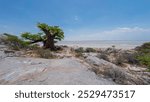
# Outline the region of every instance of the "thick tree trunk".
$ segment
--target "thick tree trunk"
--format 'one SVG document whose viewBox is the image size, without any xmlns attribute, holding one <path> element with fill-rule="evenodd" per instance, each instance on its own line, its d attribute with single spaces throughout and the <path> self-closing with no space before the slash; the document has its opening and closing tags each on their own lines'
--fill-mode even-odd
<svg viewBox="0 0 150 102">
<path fill-rule="evenodd" d="M 51 35 L 53 34 L 49 34 L 51 33 L 45 30 L 44 31 L 46 35 L 46 39 L 47 38 L 45 42 L 44 40 L 44 48 L 46 49 L 50 48 L 51 50 L 55 50 L 55 47 L 54 42 L 55 44 L 54 39 L 56 37 Z"/>
<path fill-rule="evenodd" d="M 50 48 L 51 50 L 55 50 L 54 39 L 54 37 L 52 36 L 48 36 L 46 42 L 45 40 L 44 48 L 46 49 Z"/>
</svg>

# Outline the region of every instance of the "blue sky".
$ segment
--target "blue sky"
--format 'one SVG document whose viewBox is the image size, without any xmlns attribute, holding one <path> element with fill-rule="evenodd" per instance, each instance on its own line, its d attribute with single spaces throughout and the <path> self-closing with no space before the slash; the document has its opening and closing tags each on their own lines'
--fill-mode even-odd
<svg viewBox="0 0 150 102">
<path fill-rule="evenodd" d="M 58 25 L 64 30 L 65 34 L 65 40 L 150 40 L 150 0 L 0 0 L 0 33 L 6 32 L 18 35 L 22 32 L 26 32 L 26 31 L 34 33 L 39 32 L 36 26 L 37 22 L 42 22 L 46 23 L 50 25 Z"/>
</svg>

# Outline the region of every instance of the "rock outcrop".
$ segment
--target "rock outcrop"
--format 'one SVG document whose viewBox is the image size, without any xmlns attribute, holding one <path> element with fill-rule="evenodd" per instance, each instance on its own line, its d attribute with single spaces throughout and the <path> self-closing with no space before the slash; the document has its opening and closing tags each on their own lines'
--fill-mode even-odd
<svg viewBox="0 0 150 102">
<path fill-rule="evenodd" d="M 117 66 L 114 64 L 109 62 L 102 59 L 100 59 L 94 56 L 89 56 L 84 60 L 92 66 L 92 69 L 96 74 L 101 76 L 102 74 L 104 77 L 108 77 L 110 78 L 115 82 L 119 84 L 127 84 L 131 85 L 131 84 L 135 85 L 135 84 L 139 85 L 144 84 L 149 84 L 150 80 L 150 78 L 148 77 L 146 77 L 143 75 L 136 73 L 132 70 L 131 72 L 132 67 L 130 70 L 127 68 L 123 68 L 119 66 Z"/>
<path fill-rule="evenodd" d="M 93 72 L 88 69 L 88 67 L 82 64 L 77 60 L 74 58 L 53 59 L 48 59 L 34 58 L 30 58 L 12 57 L 8 57 L 3 60 L 0 61 L 0 84 L 24 84 L 31 84 L 38 85 L 40 84 L 45 85 L 49 84 L 58 85 L 85 85 L 87 84 L 92 85 L 90 84 L 99 85 L 111 85 L 116 83 L 112 81 L 105 78 L 101 78 L 99 77 Z"/>
</svg>

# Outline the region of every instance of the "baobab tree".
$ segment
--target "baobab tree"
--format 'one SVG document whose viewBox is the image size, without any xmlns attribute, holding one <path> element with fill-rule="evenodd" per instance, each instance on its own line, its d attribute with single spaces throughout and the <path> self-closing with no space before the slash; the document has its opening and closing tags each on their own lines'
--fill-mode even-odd
<svg viewBox="0 0 150 102">
<path fill-rule="evenodd" d="M 43 33 L 33 34 L 29 33 L 31 32 L 26 32 L 22 34 L 22 37 L 25 39 L 30 41 L 30 43 L 44 42 L 43 43 L 43 45 L 45 49 L 51 48 L 49 49 L 54 50 L 56 49 L 55 44 L 57 41 L 61 41 L 64 37 L 64 33 L 62 29 L 58 26 L 50 26 L 44 23 L 38 23 L 37 26 L 42 32 Z"/>
</svg>

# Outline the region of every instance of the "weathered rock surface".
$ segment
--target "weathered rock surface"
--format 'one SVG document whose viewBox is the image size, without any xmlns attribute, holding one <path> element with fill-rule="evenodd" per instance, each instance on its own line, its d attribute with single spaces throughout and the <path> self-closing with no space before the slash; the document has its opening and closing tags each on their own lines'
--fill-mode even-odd
<svg viewBox="0 0 150 102">
<path fill-rule="evenodd" d="M 57 85 L 62 84 L 60 85 L 70 84 L 74 85 L 87 84 L 97 84 L 95 85 L 104 84 L 115 84 L 113 81 L 106 79 L 98 77 L 97 76 L 96 74 L 88 69 L 88 67 L 82 64 L 77 60 L 74 58 L 55 59 L 50 59 L 52 60 L 47 59 L 35 58 L 30 58 L 12 57 L 8 57 L 0 61 L 0 84 L 37 84 L 35 85 L 44 84 L 53 84 Z"/>
<path fill-rule="evenodd" d="M 97 74 L 104 75 L 105 77 L 107 76 L 113 79 L 116 83 L 123 84 L 139 84 L 137 85 L 142 84 L 149 84 L 150 80 L 150 78 L 145 76 L 141 74 L 135 73 L 127 69 L 117 66 L 114 64 L 109 62 L 102 59 L 100 59 L 94 56 L 89 56 L 84 60 L 88 63 L 93 66 L 93 71 Z M 134 69 L 135 71 L 135 68 Z"/>
<path fill-rule="evenodd" d="M 99 85 L 104 85 L 125 84 L 130 84 L 128 85 L 135 84 L 150 84 L 150 73 L 145 71 L 146 68 L 141 68 L 136 66 L 134 67 L 129 65 L 128 67 L 124 67 L 118 66 L 112 63 L 105 60 L 101 59 L 96 55 L 100 53 L 84 53 L 83 52 L 82 57 L 76 58 L 78 57 L 74 57 L 74 53 L 71 48 L 67 48 L 60 52 L 54 53 L 58 57 L 55 59 L 48 59 L 36 58 L 29 56 L 25 55 L 24 51 L 16 51 L 10 50 L 7 46 L 0 44 L 0 84 L 15 84 L 28 85 L 32 84 L 37 85 L 69 85 L 92 85 L 90 84 Z"/>
</svg>

